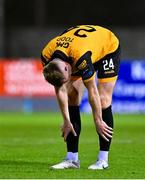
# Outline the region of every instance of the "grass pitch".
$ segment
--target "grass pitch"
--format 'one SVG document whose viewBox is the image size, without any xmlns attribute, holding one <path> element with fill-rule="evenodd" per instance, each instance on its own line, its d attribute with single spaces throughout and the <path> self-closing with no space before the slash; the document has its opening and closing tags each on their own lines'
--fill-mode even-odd
<svg viewBox="0 0 145 180">
<path fill-rule="evenodd" d="M 76 170 L 49 170 L 49 166 L 59 162 L 64 158 L 66 153 L 65 144 L 60 135 L 61 115 L 56 113 L 35 113 L 31 114 L 15 113 L 0 113 L 0 179 L 7 179 L 9 178 L 14 179 L 20 178 L 39 179 L 41 178 L 46 179 L 58 179 L 56 178 L 65 179 L 102 179 L 104 178 L 109 179 L 128 178 L 133 179 L 145 178 L 145 115 L 115 115 L 115 125 L 114 136 L 111 148 L 109 162 L 109 169 L 102 171 L 91 171 L 86 168 L 96 160 L 98 149 L 98 140 L 91 115 L 82 115 L 82 131 L 80 139 L 80 152 L 81 168 Z"/>
</svg>

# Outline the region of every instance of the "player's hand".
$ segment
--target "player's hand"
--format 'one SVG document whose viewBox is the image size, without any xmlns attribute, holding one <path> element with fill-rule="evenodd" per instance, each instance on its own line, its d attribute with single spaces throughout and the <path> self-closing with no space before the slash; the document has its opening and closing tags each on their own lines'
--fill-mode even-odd
<svg viewBox="0 0 145 180">
<path fill-rule="evenodd" d="M 104 121 L 100 121 L 96 123 L 96 129 L 98 134 L 102 136 L 105 140 L 109 142 L 109 141 L 112 137 L 113 131 L 113 129 L 107 125 Z"/>
<path fill-rule="evenodd" d="M 75 131 L 72 124 L 70 123 L 72 122 L 64 122 L 61 128 L 62 133 L 62 137 L 64 137 L 64 141 L 66 141 L 68 134 L 71 133 L 75 136 L 77 136 L 76 132 Z"/>
</svg>

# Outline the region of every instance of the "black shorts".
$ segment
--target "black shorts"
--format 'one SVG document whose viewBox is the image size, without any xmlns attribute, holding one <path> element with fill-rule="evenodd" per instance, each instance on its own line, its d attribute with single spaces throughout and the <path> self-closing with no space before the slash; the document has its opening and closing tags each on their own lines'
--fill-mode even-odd
<svg viewBox="0 0 145 180">
<path fill-rule="evenodd" d="M 121 51 L 121 50 L 120 46 L 119 46 L 116 51 L 107 55 L 94 64 L 93 64 L 95 69 L 97 73 L 98 80 L 101 82 L 107 82 L 112 81 L 116 79 L 117 79 L 118 74 L 120 65 Z"/>
</svg>

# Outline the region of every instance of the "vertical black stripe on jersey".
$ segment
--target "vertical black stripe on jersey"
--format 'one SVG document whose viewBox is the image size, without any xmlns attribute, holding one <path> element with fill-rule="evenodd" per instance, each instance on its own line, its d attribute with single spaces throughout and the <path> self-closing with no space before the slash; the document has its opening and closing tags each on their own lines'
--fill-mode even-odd
<svg viewBox="0 0 145 180">
<path fill-rule="evenodd" d="M 88 51 L 82 56 L 81 57 L 77 62 L 75 66 L 76 66 L 76 67 L 79 71 L 81 75 L 83 80 L 86 80 L 90 78 L 94 75 L 95 70 L 91 60 L 91 56 L 92 52 L 90 51 Z M 80 69 L 79 67 L 83 61 L 86 61 L 86 65 L 83 69 L 83 67 Z"/>
</svg>

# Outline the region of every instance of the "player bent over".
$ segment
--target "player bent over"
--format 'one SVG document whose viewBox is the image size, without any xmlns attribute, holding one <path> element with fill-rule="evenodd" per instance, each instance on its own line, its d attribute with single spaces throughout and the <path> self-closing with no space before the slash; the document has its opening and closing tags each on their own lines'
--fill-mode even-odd
<svg viewBox="0 0 145 180">
<path fill-rule="evenodd" d="M 109 30 L 100 26 L 88 25 L 83 25 L 79 26 L 76 26 L 66 30 L 61 34 L 50 41 L 43 50 L 41 59 L 44 66 L 43 73 L 46 80 L 53 85 L 54 85 L 57 98 L 63 118 L 62 135 L 63 136 L 67 146 L 67 154 L 64 161 L 51 167 L 51 168 L 55 169 L 76 168 L 80 167 L 78 156 L 79 137 L 81 129 L 81 123 L 79 106 L 84 88 L 85 86 L 87 89 L 89 102 L 91 106 L 96 130 L 99 136 L 99 143 L 100 149 L 97 160 L 94 164 L 89 166 L 88 169 L 104 169 L 108 167 L 108 157 L 113 131 L 113 117 L 111 107 L 112 96 L 118 73 L 120 61 L 120 47 L 118 38 Z M 97 72 L 98 82 L 96 85 L 96 73 Z"/>
</svg>

